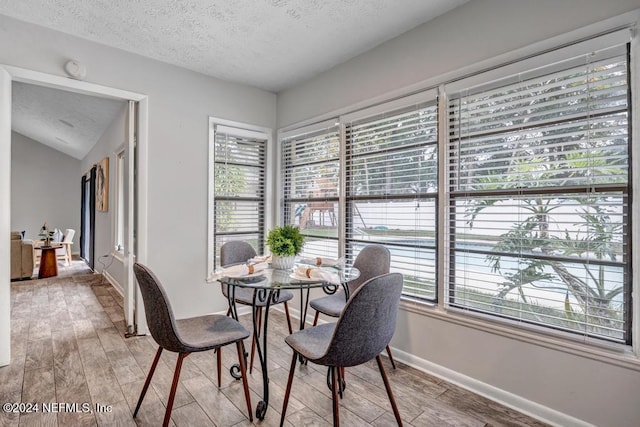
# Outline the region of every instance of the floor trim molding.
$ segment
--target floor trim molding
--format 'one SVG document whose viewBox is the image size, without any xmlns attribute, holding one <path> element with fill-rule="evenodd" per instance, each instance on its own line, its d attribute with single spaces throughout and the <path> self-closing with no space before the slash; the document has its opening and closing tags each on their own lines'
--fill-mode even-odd
<svg viewBox="0 0 640 427">
<path fill-rule="evenodd" d="M 103 277 L 107 280 L 120 295 L 124 298 L 124 291 L 119 282 L 106 270 L 105 269 L 102 273 Z"/>
<path fill-rule="evenodd" d="M 537 403 L 452 370 L 396 348 L 392 348 L 394 358 L 410 366 L 459 386 L 465 389 L 547 423 L 552 425 L 566 427 L 593 427 L 592 424 Z"/>
</svg>

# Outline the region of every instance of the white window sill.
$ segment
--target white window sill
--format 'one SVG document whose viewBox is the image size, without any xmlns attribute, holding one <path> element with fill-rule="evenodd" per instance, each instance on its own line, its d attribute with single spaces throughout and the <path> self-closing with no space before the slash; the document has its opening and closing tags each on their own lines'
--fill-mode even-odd
<svg viewBox="0 0 640 427">
<path fill-rule="evenodd" d="M 120 262 L 124 262 L 124 253 L 119 251 L 114 250 L 112 253 L 113 258 L 119 260 Z"/>
</svg>

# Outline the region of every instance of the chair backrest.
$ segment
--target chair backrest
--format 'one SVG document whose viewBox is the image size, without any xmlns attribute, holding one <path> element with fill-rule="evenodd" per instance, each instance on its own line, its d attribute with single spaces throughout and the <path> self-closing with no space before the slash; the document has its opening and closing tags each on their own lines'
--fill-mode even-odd
<svg viewBox="0 0 640 427">
<path fill-rule="evenodd" d="M 248 243 L 244 241 L 228 241 L 221 246 L 220 253 L 220 264 L 222 267 L 234 264 L 243 263 L 257 255 L 255 249 Z M 228 295 L 228 286 L 224 284 L 221 284 L 222 293 L 226 298 Z"/>
<path fill-rule="evenodd" d="M 179 352 L 185 347 L 177 335 L 174 316 L 167 296 L 160 282 L 151 270 L 147 267 L 139 263 L 134 263 L 134 272 L 140 287 L 145 309 L 145 313 L 149 330 L 155 341 L 162 347 L 170 351 Z"/>
<path fill-rule="evenodd" d="M 350 298 L 336 324 L 331 342 L 325 355 L 316 362 L 324 365 L 345 367 L 358 365 L 367 362 L 384 350 L 391 340 L 395 331 L 398 308 L 403 286 L 403 276 L 399 273 L 388 273 L 371 279 L 360 286 Z"/>
<path fill-rule="evenodd" d="M 220 265 L 224 267 L 228 265 L 244 262 L 256 256 L 256 251 L 250 244 L 244 241 L 228 241 L 221 246 L 220 255 Z"/>
<path fill-rule="evenodd" d="M 55 227 L 53 234 L 51 238 L 52 242 L 59 242 L 63 241 L 63 239 L 64 235 L 60 229 L 56 228 Z"/>
<path fill-rule="evenodd" d="M 390 269 L 390 253 L 388 249 L 381 245 L 366 245 L 357 256 L 354 262 L 354 267 L 358 268 L 360 272 L 360 277 L 349 282 L 348 281 L 349 293 L 352 294 L 365 282 L 376 276 L 389 273 Z"/>
<path fill-rule="evenodd" d="M 66 229 L 64 235 L 63 242 L 73 242 L 73 238 L 75 234 L 75 230 L 73 229 Z"/>
<path fill-rule="evenodd" d="M 75 234 L 75 230 L 73 229 L 66 229 L 62 239 L 61 241 L 64 242 L 68 242 L 72 244 L 73 242 L 73 238 Z M 64 247 L 56 249 L 56 256 L 61 257 L 62 257 L 66 256 L 67 252 L 67 247 Z"/>
</svg>

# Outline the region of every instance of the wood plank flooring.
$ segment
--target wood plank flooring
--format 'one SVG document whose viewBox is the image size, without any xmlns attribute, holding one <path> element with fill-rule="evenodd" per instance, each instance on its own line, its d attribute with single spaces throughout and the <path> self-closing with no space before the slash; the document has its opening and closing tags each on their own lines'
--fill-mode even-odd
<svg viewBox="0 0 640 427">
<path fill-rule="evenodd" d="M 60 277 L 11 283 L 12 323 L 12 364 L 0 369 L 0 402 L 45 403 L 65 403 L 56 412 L 19 414 L 0 411 L 0 426 L 24 426 L 161 425 L 176 359 L 176 354 L 164 352 L 149 390 L 136 419 L 132 419 L 132 413 L 157 347 L 151 336 L 124 338 L 125 327 L 122 311 L 122 297 L 99 275 L 95 275 L 80 261 L 74 261 L 72 267 L 60 267 Z M 394 371 L 385 357 L 384 362 L 405 426 L 544 426 L 541 422 L 400 363 Z M 223 350 L 223 375 L 221 389 L 216 386 L 215 356 L 213 352 L 191 354 L 185 360 L 172 414 L 172 424 L 179 426 L 249 426 L 241 382 L 229 376 L 229 367 L 237 361 L 235 346 Z M 339 406 L 343 426 L 392 426 L 396 425 L 377 367 L 374 362 L 346 370 L 347 390 Z M 286 426 L 331 426 L 332 418 L 330 392 L 326 385 L 326 369 L 312 364 L 297 367 L 287 414 Z M 272 311 L 269 330 L 270 405 L 265 421 L 253 420 L 255 425 L 278 426 L 292 352 L 283 341 L 287 330 L 283 313 Z M 261 369 L 255 366 L 249 380 L 253 410 L 262 393 Z M 96 405 L 110 407 L 109 411 L 97 412 Z M 240 319 L 249 328 L 249 315 Z M 78 410 L 84 403 L 91 411 Z"/>
</svg>

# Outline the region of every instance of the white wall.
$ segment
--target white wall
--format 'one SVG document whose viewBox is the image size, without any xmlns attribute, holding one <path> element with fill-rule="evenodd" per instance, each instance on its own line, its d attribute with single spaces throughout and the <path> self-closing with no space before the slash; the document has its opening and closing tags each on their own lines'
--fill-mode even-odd
<svg viewBox="0 0 640 427">
<path fill-rule="evenodd" d="M 12 132 L 11 151 L 11 229 L 17 231 L 26 231 L 25 236 L 29 239 L 39 239 L 38 233 L 45 221 L 51 229 L 58 228 L 63 231 L 68 228 L 76 230 L 72 252 L 79 252 L 80 207 L 81 191 L 81 169 L 79 160 L 51 148 L 16 132 Z"/>
<path fill-rule="evenodd" d="M 71 57 L 87 66 L 86 81 L 147 95 L 149 108 L 148 161 L 148 190 L 140 196 L 148 199 L 147 217 L 140 220 L 146 229 L 148 258 L 141 260 L 154 270 L 165 286 L 178 318 L 225 310 L 226 301 L 222 297 L 218 286 L 206 283 L 207 263 L 207 199 L 208 117 L 212 116 L 271 128 L 275 127 L 275 95 L 255 88 L 225 82 L 196 73 L 32 25 L 0 16 L 0 63 L 63 76 L 63 64 Z"/>
<path fill-rule="evenodd" d="M 640 7 L 640 0 L 473 0 L 468 3 L 379 46 L 300 85 L 278 93 L 277 119 L 279 128 L 324 114 L 346 108 L 382 95 L 462 68 L 513 50 Z"/>
<path fill-rule="evenodd" d="M 514 406 L 561 425 L 588 423 L 600 426 L 640 426 L 640 363 L 635 356 L 604 350 L 600 351 L 578 344 L 563 349 L 552 340 L 533 333 L 523 334 L 512 328 L 486 328 L 487 322 L 475 322 L 464 316 L 452 314 L 433 307 L 414 307 L 406 303 L 400 312 L 399 322 L 393 342 L 398 357 Z M 328 71 L 309 81 L 278 94 L 278 127 L 288 126 L 301 121 L 310 122 L 353 110 L 410 88 L 420 88 L 426 81 L 437 82 L 438 77 L 473 68 L 480 62 L 640 7 L 640 0 L 554 0 L 520 1 L 507 0 L 474 0 L 469 3 Z M 640 298 L 636 298 L 633 310 L 640 310 Z"/>
</svg>

